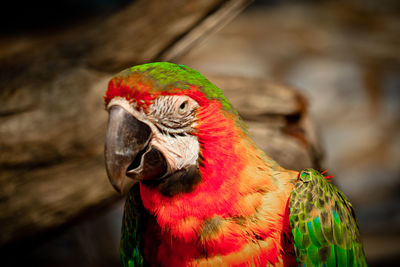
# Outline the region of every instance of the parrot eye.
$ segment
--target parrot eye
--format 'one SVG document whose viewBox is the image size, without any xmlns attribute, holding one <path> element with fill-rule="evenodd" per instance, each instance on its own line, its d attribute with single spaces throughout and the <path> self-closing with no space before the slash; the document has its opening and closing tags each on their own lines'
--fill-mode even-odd
<svg viewBox="0 0 400 267">
<path fill-rule="evenodd" d="M 178 109 L 178 113 L 181 115 L 185 114 L 187 112 L 189 105 L 188 100 L 185 100 L 185 101 L 181 103 Z"/>
</svg>

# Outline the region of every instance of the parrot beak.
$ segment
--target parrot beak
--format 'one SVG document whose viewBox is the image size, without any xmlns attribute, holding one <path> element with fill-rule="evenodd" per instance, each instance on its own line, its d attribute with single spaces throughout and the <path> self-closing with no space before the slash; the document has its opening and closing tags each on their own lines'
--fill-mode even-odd
<svg viewBox="0 0 400 267">
<path fill-rule="evenodd" d="M 152 180 L 163 177 L 167 170 L 167 166 L 165 158 L 159 150 L 149 145 L 152 135 L 151 128 L 146 124 L 140 121 L 122 107 L 118 105 L 113 105 L 109 110 L 109 118 L 106 136 L 105 147 L 105 160 L 107 173 L 111 183 L 118 192 L 122 194 L 127 193 L 132 186 L 140 180 Z"/>
</svg>

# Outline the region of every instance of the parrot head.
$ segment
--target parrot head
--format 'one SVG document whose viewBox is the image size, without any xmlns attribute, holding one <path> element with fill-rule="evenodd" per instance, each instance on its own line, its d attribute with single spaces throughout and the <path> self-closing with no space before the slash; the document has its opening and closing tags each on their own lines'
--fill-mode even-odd
<svg viewBox="0 0 400 267">
<path fill-rule="evenodd" d="M 172 195 L 184 192 L 190 192 L 200 181 L 205 179 L 205 171 L 216 173 L 215 169 L 222 168 L 224 164 L 230 163 L 226 159 L 232 149 L 232 144 L 239 134 L 234 130 L 243 127 L 237 113 L 219 89 L 198 72 L 185 66 L 164 62 L 156 62 L 132 67 L 121 72 L 111 79 L 105 97 L 106 108 L 109 113 L 109 117 L 105 147 L 105 155 L 107 174 L 113 186 L 121 193 L 127 193 L 132 186 L 139 181 L 144 184 L 158 188 L 165 195 Z"/>
</svg>

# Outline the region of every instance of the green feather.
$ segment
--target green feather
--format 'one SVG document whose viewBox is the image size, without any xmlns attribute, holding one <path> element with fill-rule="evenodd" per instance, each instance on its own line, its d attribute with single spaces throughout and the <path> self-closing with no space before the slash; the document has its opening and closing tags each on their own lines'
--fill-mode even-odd
<svg viewBox="0 0 400 267">
<path fill-rule="evenodd" d="M 347 265 L 349 266 L 353 266 L 354 264 L 354 248 L 352 247 L 348 249 L 347 252 Z"/>
<path fill-rule="evenodd" d="M 335 186 L 328 182 L 321 174 L 316 171 L 308 168 L 300 173 L 289 201 L 289 219 L 294 239 L 294 245 L 298 266 L 367 266 L 361 242 L 360 241 L 358 225 L 351 204 L 347 199 Z"/>
<path fill-rule="evenodd" d="M 343 246 L 344 246 L 344 242 L 343 238 L 344 238 L 342 234 L 341 227 L 342 226 L 338 215 L 336 211 L 333 211 L 333 231 L 334 235 L 335 243 L 336 244 Z"/>
<path fill-rule="evenodd" d="M 340 266 L 347 266 L 347 250 L 342 248 L 338 246 L 335 246 L 336 255 L 337 261 L 337 265 Z"/>
<path fill-rule="evenodd" d="M 321 244 L 317 237 L 313 227 L 312 221 L 308 221 L 310 222 L 307 222 L 307 226 L 311 241 L 312 241 L 312 243 L 319 247 L 321 246 Z"/>
<path fill-rule="evenodd" d="M 323 234 L 321 225 L 319 217 L 316 217 L 312 222 L 313 228 L 313 232 L 316 238 L 320 244 L 325 246 L 329 245 L 328 241 L 325 238 Z"/>
<path fill-rule="evenodd" d="M 141 253 L 142 239 L 140 233 L 141 222 L 141 218 L 144 214 L 142 204 L 138 197 L 139 191 L 139 184 L 136 184 L 131 190 L 127 197 L 125 206 L 121 237 L 120 254 L 123 267 L 144 266 L 143 256 Z"/>
<path fill-rule="evenodd" d="M 312 264 L 311 266 L 320 266 L 321 262 L 320 264 L 319 250 L 317 245 L 311 244 L 311 245 L 307 250 L 308 257 L 310 260 Z"/>
<path fill-rule="evenodd" d="M 326 263 L 327 267 L 337 267 L 336 262 L 335 245 L 331 245 L 329 249 L 330 249 L 330 256 L 329 256 L 327 261 Z"/>
<path fill-rule="evenodd" d="M 197 71 L 190 68 L 184 65 L 179 65 L 167 62 L 155 62 L 136 66 L 134 66 L 120 73 L 119 75 L 129 75 L 132 73 L 145 73 L 149 77 L 153 79 L 161 90 L 172 89 L 172 88 L 189 89 L 191 85 L 198 86 L 203 93 L 210 99 L 216 99 L 223 104 L 223 108 L 237 115 L 237 112 L 225 97 L 220 89 Z"/>
</svg>

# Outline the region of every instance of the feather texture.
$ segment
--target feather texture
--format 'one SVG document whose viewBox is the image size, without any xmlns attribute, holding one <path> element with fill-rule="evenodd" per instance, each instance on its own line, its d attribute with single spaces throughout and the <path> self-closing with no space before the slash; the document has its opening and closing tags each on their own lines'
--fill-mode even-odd
<svg viewBox="0 0 400 267">
<path fill-rule="evenodd" d="M 196 101 L 196 109 L 181 126 L 173 115 L 163 121 L 163 126 L 177 128 L 190 124 L 191 131 L 183 133 L 198 141 L 199 151 L 196 164 L 191 165 L 194 170 L 180 170 L 169 180 L 160 180 L 158 185 L 151 185 L 142 181 L 135 185 L 128 194 L 124 215 L 121 245 L 121 255 L 124 266 L 295 266 L 297 256 L 297 264 L 303 266 L 366 266 L 354 212 L 349 202 L 340 191 L 315 170 L 306 170 L 300 173 L 284 169 L 258 149 L 249 136 L 246 127 L 235 110 L 219 89 L 198 72 L 185 66 L 168 63 L 151 63 L 130 68 L 120 73 L 110 81 L 105 98 L 106 105 L 115 97 L 122 98 L 145 116 L 155 116 L 159 113 L 173 113 L 174 109 L 163 103 L 161 110 L 154 110 L 154 103 L 177 99 L 177 94 Z M 179 186 L 172 185 L 179 180 Z"/>
<path fill-rule="evenodd" d="M 347 198 L 332 184 L 328 182 L 323 175 L 316 171 L 308 168 L 300 173 L 299 178 L 291 195 L 289 203 L 290 212 L 289 217 L 294 239 L 294 247 L 297 258 L 297 262 L 299 266 L 367 266 L 360 238 L 359 229 L 353 208 Z"/>
</svg>

